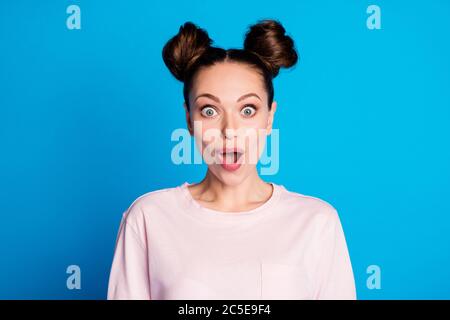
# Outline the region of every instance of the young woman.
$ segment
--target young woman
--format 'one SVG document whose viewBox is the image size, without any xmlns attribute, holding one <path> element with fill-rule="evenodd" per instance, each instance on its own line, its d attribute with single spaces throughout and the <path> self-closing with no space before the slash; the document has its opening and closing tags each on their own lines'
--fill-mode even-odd
<svg viewBox="0 0 450 320">
<path fill-rule="evenodd" d="M 199 184 L 185 182 L 179 186 L 149 192 L 136 199 L 123 215 L 116 242 L 108 289 L 108 299 L 356 299 L 353 273 L 345 238 L 338 214 L 333 206 L 321 199 L 289 191 L 284 186 L 262 180 L 258 174 L 256 164 L 262 153 L 266 136 L 271 133 L 276 106 L 272 81 L 282 67 L 287 68 L 296 64 L 298 58 L 292 38 L 285 34 L 283 26 L 276 20 L 263 20 L 250 27 L 246 34 L 243 49 L 224 49 L 213 46 L 207 32 L 187 21 L 163 48 L 163 59 L 170 72 L 184 84 L 184 104 L 187 126 L 208 166 L 207 174 Z M 255 139 L 249 139 L 255 132 L 262 133 Z"/>
</svg>

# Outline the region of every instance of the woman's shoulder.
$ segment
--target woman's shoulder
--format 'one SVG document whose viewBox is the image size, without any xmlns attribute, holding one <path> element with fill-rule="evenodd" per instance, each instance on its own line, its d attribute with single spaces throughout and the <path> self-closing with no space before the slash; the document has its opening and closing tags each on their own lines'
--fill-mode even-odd
<svg viewBox="0 0 450 320">
<path fill-rule="evenodd" d="M 134 199 L 123 214 L 124 218 L 129 221 L 134 220 L 134 221 L 143 219 L 147 219 L 148 213 L 156 211 L 159 208 L 167 208 L 174 204 L 176 200 L 175 194 L 178 192 L 179 186 L 170 187 L 157 189 L 147 192 L 141 195 Z"/>
<path fill-rule="evenodd" d="M 301 193 L 293 190 L 287 189 L 283 186 L 282 187 L 283 190 L 282 195 L 281 202 L 283 206 L 293 208 L 294 210 L 298 210 L 302 212 L 307 212 L 313 215 L 321 215 L 327 218 L 338 218 L 338 211 L 334 205 L 329 201 L 321 197 L 309 194 Z"/>
<path fill-rule="evenodd" d="M 147 192 L 139 196 L 132 202 L 130 206 L 139 205 L 148 205 L 154 203 L 154 202 L 163 201 L 174 194 L 177 190 L 179 186 L 173 186 L 175 187 L 170 187 L 157 189 L 150 191 Z"/>
</svg>

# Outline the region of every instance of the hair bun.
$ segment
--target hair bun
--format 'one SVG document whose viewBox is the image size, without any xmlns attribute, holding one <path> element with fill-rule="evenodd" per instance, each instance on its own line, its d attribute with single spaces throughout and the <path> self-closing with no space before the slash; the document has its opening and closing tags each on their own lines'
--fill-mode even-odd
<svg viewBox="0 0 450 320">
<path fill-rule="evenodd" d="M 179 28 L 179 32 L 166 43 L 163 49 L 162 54 L 164 62 L 170 71 L 178 80 L 183 81 L 188 70 L 195 62 L 211 45 L 212 41 L 205 30 L 198 27 L 193 22 L 187 22 Z"/>
<path fill-rule="evenodd" d="M 245 36 L 244 45 L 244 49 L 252 52 L 258 55 L 263 62 L 272 73 L 273 77 L 277 76 L 281 67 L 288 68 L 296 64 L 298 57 L 292 38 L 285 34 L 285 30 L 281 23 L 275 20 L 262 20 L 251 26 Z"/>
</svg>

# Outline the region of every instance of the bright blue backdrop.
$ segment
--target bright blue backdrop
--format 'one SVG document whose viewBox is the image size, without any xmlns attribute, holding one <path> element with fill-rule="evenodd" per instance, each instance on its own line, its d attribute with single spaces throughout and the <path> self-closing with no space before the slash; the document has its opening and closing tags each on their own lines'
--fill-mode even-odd
<svg viewBox="0 0 450 320">
<path fill-rule="evenodd" d="M 185 127 L 180 84 L 170 75 L 161 58 L 161 47 L 188 19 L 207 29 L 217 46 L 241 48 L 244 33 L 248 25 L 262 18 L 278 18 L 296 42 L 300 57 L 298 67 L 281 73 L 275 82 L 275 98 L 278 102 L 275 127 L 280 129 L 280 169 L 277 175 L 263 177 L 294 191 L 322 198 L 338 208 L 348 243 L 360 299 L 446 299 L 450 298 L 450 92 L 450 3 L 446 1 L 228 1 L 224 4 L 210 1 L 9 1 L 0 2 L 0 253 L 0 298 L 105 299 L 114 244 L 121 215 L 134 199 L 145 192 L 200 180 L 205 172 L 206 166 L 174 166 L 170 159 L 172 129 Z M 66 285 L 66 266 L 78 264 L 82 271 L 81 290 L 67 290 Z M 66 28 L 66 7 L 75 3 L 81 7 L 81 31 Z M 373 264 L 380 266 L 382 273 L 381 290 L 368 290 L 366 268 Z M 368 30 L 366 9 L 371 3 L 381 7 L 381 30 Z"/>
</svg>

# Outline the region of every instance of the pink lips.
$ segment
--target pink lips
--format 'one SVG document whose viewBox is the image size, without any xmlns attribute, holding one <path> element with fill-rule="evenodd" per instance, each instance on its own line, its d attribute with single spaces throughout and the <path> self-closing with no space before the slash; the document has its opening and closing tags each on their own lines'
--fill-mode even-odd
<svg viewBox="0 0 450 320">
<path fill-rule="evenodd" d="M 234 163 L 230 164 L 224 163 L 220 165 L 226 170 L 229 171 L 235 171 L 242 165 L 239 163 Z"/>
<path fill-rule="evenodd" d="M 235 171 L 241 167 L 243 156 L 243 150 L 239 148 L 224 148 L 222 149 L 216 149 L 217 155 L 218 153 L 219 163 L 221 164 L 222 168 L 230 172 Z M 226 161 L 226 157 L 224 157 L 224 153 L 231 153 L 234 152 L 238 153 L 236 162 L 228 163 Z"/>
</svg>

